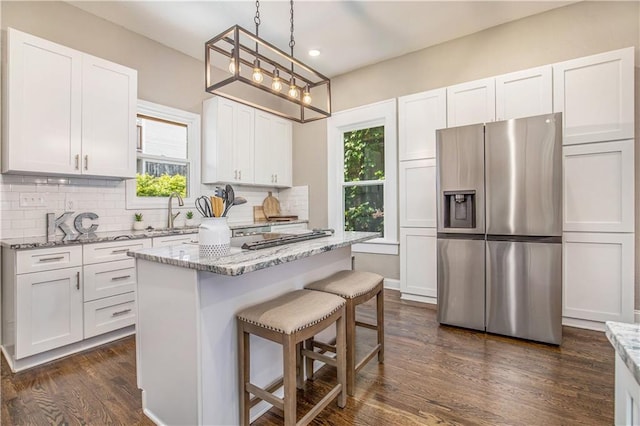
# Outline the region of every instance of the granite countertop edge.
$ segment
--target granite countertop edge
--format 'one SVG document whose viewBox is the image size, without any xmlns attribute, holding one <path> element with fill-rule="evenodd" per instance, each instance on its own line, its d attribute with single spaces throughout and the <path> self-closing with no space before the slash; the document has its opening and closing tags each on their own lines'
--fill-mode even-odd
<svg viewBox="0 0 640 426">
<path fill-rule="evenodd" d="M 46 241 L 46 236 L 41 236 L 4 239 L 0 240 L 0 246 L 11 249 L 20 250 L 54 247 L 70 245 L 87 244 L 115 241 L 125 241 L 150 238 L 193 234 L 198 232 L 199 228 L 195 227 L 167 229 L 157 229 L 137 231 L 129 230 L 98 232 L 95 237 L 64 241 L 60 240 L 52 241 Z M 255 228 L 265 226 L 273 226 L 295 224 L 308 223 L 308 220 L 296 220 L 284 222 L 282 221 L 270 222 L 242 223 L 232 224 L 229 225 L 230 229 L 249 228 Z"/>
<path fill-rule="evenodd" d="M 189 244 L 178 246 L 161 247 L 153 249 L 146 249 L 129 252 L 128 255 L 137 259 L 207 272 L 230 276 L 237 276 L 301 259 L 362 242 L 378 237 L 380 233 L 370 232 L 348 232 L 341 236 L 329 236 L 325 238 L 306 241 L 259 250 L 245 250 L 234 252 L 227 256 L 201 259 L 198 252 L 198 244 Z"/>
<path fill-rule="evenodd" d="M 636 324 L 607 321 L 605 325 L 606 331 L 606 335 L 616 352 L 620 357 L 634 377 L 636 381 L 640 385 L 640 324 Z"/>
</svg>

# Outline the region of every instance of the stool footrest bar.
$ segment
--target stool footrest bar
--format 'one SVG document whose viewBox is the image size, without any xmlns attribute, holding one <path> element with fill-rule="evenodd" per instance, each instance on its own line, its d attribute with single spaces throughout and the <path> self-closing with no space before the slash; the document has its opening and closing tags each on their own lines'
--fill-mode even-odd
<svg viewBox="0 0 640 426">
<path fill-rule="evenodd" d="M 246 383 L 246 390 L 250 393 L 254 395 L 258 398 L 265 401 L 282 410 L 284 410 L 284 399 L 279 398 L 263 389 L 250 383 Z"/>
</svg>

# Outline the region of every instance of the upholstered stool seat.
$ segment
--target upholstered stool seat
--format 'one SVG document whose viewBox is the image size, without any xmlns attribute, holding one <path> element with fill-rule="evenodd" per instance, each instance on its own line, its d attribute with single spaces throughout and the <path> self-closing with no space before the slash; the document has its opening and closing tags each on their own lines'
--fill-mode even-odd
<svg viewBox="0 0 640 426">
<path fill-rule="evenodd" d="M 335 295 L 307 290 L 296 290 L 265 302 L 246 308 L 237 314 L 239 350 L 239 374 L 241 425 L 249 425 L 249 409 L 253 405 L 249 394 L 255 395 L 254 400 L 264 400 L 284 411 L 284 425 L 307 424 L 325 407 L 338 396 L 338 407 L 344 407 L 346 403 L 346 377 L 345 300 Z M 283 345 L 284 372 L 283 376 L 284 394 L 282 399 L 270 393 L 275 390 L 272 386 L 267 390 L 250 383 L 250 348 L 249 339 L 250 333 Z M 304 375 L 302 369 L 302 357 L 310 357 L 324 362 L 337 368 L 338 384 L 296 424 L 296 385 L 301 388 Z M 337 355 L 335 359 L 312 351 L 302 350 L 301 343 L 335 323 L 336 325 L 336 339 Z"/>
<path fill-rule="evenodd" d="M 384 362 L 384 304 L 383 277 L 377 274 L 363 271 L 345 270 L 337 272 L 326 278 L 311 283 L 305 286 L 306 289 L 338 295 L 346 300 L 347 377 L 347 392 L 350 396 L 354 396 L 355 375 L 361 368 L 377 354 L 379 363 Z M 356 326 L 377 330 L 377 344 L 361 361 L 356 364 L 355 355 L 355 332 Z M 356 307 L 376 296 L 376 324 L 372 324 L 356 321 Z M 317 348 L 327 351 L 335 352 L 335 346 L 317 342 L 311 337 L 305 344 L 308 351 Z M 313 358 L 308 357 L 306 369 L 310 379 L 313 379 Z"/>
</svg>

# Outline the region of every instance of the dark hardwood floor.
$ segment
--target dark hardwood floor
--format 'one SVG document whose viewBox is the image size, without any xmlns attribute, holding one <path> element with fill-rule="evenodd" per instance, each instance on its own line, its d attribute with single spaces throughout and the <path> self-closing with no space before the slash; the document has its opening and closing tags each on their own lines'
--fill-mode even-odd
<svg viewBox="0 0 640 426">
<path fill-rule="evenodd" d="M 369 363 L 357 376 L 355 397 L 348 399 L 347 407 L 341 410 L 331 403 L 312 424 L 320 425 L 405 425 L 446 424 L 475 425 L 572 425 L 583 424 L 604 425 L 613 424 L 614 370 L 614 352 L 603 333 L 593 332 L 565 327 L 562 347 L 556 347 L 438 325 L 435 319 L 435 310 L 426 305 L 400 301 L 397 292 L 386 291 L 386 337 L 385 364 Z M 3 358 L 1 425 L 87 424 L 98 425 L 152 425 L 142 413 L 140 392 L 136 387 L 134 338 L 126 339 L 17 374 L 11 373 Z M 327 367 L 321 370 L 317 379 L 298 392 L 299 418 L 335 382 L 333 370 Z M 254 425 L 282 425 L 278 410 L 274 409 L 257 420 Z M 358 329 L 360 349 L 374 342 L 374 331 Z M 366 304 L 361 311 L 364 318 L 374 314 L 374 305 Z"/>
</svg>

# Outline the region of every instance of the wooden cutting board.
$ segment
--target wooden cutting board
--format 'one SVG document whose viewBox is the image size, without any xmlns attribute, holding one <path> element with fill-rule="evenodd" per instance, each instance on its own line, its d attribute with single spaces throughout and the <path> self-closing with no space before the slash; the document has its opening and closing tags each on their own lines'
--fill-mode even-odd
<svg viewBox="0 0 640 426">
<path fill-rule="evenodd" d="M 272 196 L 272 192 L 269 190 L 268 195 L 263 202 L 263 207 L 264 215 L 268 218 L 276 216 L 280 216 L 281 213 L 280 206 L 278 199 Z"/>
</svg>

